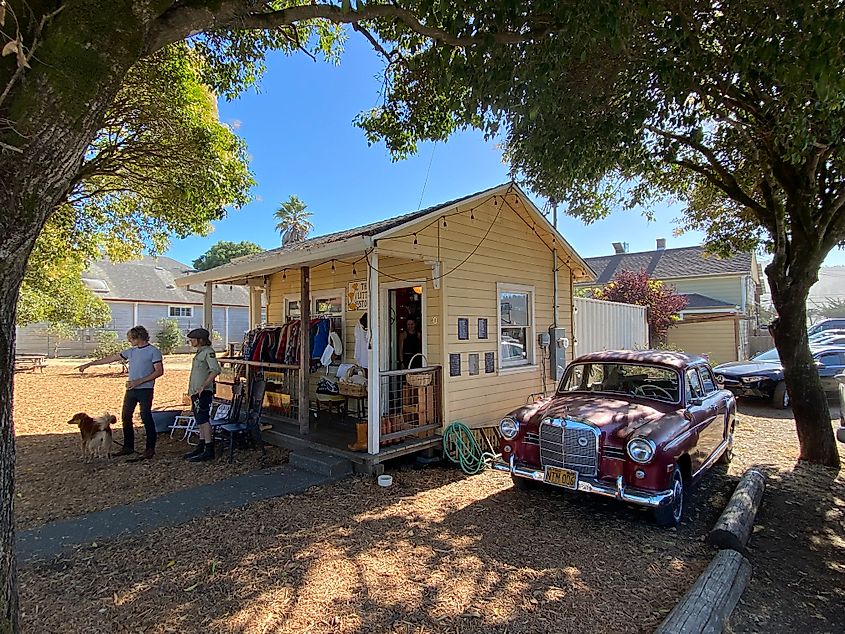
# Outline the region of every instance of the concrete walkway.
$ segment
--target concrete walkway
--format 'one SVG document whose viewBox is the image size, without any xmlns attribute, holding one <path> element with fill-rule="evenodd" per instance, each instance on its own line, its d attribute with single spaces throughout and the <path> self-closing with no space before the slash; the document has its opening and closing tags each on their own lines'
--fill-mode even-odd
<svg viewBox="0 0 845 634">
<path fill-rule="evenodd" d="M 176 491 L 154 499 L 111 508 L 76 518 L 54 522 L 18 533 L 16 550 L 18 563 L 50 559 L 74 547 L 133 534 L 146 532 L 165 526 L 180 524 L 204 515 L 223 512 L 257 501 L 301 492 L 313 486 L 324 484 L 340 478 L 312 473 L 287 464 L 280 467 L 250 473 L 198 487 Z"/>
</svg>

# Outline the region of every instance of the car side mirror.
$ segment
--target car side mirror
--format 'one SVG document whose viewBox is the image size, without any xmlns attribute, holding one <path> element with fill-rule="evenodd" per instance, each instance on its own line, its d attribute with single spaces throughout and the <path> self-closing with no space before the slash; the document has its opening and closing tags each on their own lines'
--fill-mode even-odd
<svg viewBox="0 0 845 634">
<path fill-rule="evenodd" d="M 823 368 L 827 366 L 822 362 L 820 361 L 815 361 L 815 366 L 818 368 Z"/>
<path fill-rule="evenodd" d="M 688 400 L 688 406 L 701 406 L 705 400 L 701 397 L 695 397 Z"/>
</svg>

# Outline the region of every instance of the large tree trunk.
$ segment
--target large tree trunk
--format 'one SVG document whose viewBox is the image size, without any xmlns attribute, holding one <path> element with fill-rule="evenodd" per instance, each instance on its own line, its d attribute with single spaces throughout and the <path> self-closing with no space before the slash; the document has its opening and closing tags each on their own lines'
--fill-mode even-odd
<svg viewBox="0 0 845 634">
<path fill-rule="evenodd" d="M 21 30 L 28 45 L 36 42 L 35 54 L 30 60 L 32 68 L 17 73 L 13 56 L 0 58 L 0 92 L 12 85 L 0 107 L 0 121 L 11 120 L 12 126 L 0 126 L 0 174 L 0 634 L 19 632 L 15 563 L 14 494 L 15 448 L 12 412 L 13 390 L 14 329 L 18 294 L 29 254 L 48 217 L 68 190 L 77 173 L 84 152 L 98 130 L 125 73 L 143 54 L 144 20 L 131 1 L 106 3 L 81 1 L 67 5 L 48 21 L 15 0 L 11 4 L 21 23 Z M 45 3 L 49 11 L 55 4 Z"/>
<path fill-rule="evenodd" d="M 784 370 L 785 381 L 795 419 L 800 448 L 799 459 L 838 468 L 840 461 L 832 430 L 830 413 L 826 396 L 810 350 L 807 328 L 807 315 L 806 304 L 810 288 L 816 280 L 821 258 L 804 251 L 801 261 L 794 255 L 787 261 L 787 256 L 776 254 L 772 263 L 765 268 L 770 284 L 773 302 L 778 314 L 772 333 Z"/>
</svg>

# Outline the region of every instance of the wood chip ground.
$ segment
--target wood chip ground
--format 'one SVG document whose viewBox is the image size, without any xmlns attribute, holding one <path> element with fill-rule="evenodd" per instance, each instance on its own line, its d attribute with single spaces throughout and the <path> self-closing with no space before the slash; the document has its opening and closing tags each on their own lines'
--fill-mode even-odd
<svg viewBox="0 0 845 634">
<path fill-rule="evenodd" d="M 735 463 L 726 471 L 722 466 L 689 494 L 686 522 L 674 531 L 655 527 L 644 512 L 612 501 L 554 491 L 515 492 L 508 477 L 490 472 L 468 478 L 452 468 L 392 469 L 395 485 L 383 490 L 371 478 L 359 477 L 144 535 L 83 547 L 51 562 L 23 567 L 19 573 L 25 632 L 238 632 L 448 634 L 501 633 L 652 632 L 708 564 L 714 552 L 702 542 L 746 467 L 766 467 L 770 481 L 750 551 L 755 575 L 731 623 L 734 632 L 841 632 L 843 596 L 843 513 L 845 494 L 842 472 L 795 465 L 797 446 L 793 422 L 766 407 L 743 403 Z M 62 425 L 77 410 L 100 411 L 107 402 L 119 405 L 122 377 L 79 377 L 50 368 L 45 374 L 16 377 L 16 418 L 19 446 L 22 525 L 79 514 L 220 477 L 253 467 L 247 454 L 233 470 L 222 461 L 199 475 L 178 459 L 177 447 L 151 463 L 80 466 L 73 433 Z M 169 372 L 155 404 L 180 397 L 186 378 Z M 98 481 L 89 489 L 83 482 L 86 478 Z"/>
</svg>

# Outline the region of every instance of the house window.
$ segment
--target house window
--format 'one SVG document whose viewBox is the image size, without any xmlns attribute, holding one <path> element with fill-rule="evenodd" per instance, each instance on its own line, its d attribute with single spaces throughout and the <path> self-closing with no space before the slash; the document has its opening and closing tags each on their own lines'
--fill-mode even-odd
<svg viewBox="0 0 845 634">
<path fill-rule="evenodd" d="M 169 317 L 173 318 L 186 317 L 190 318 L 193 317 L 193 307 L 175 306 L 169 306 Z"/>
<path fill-rule="evenodd" d="M 498 306 L 500 366 L 502 368 L 530 365 L 534 364 L 534 303 L 533 299 L 534 291 L 533 287 L 514 285 L 498 284 Z"/>
</svg>

